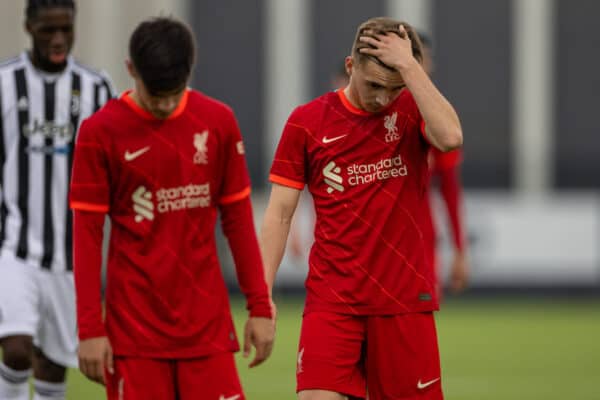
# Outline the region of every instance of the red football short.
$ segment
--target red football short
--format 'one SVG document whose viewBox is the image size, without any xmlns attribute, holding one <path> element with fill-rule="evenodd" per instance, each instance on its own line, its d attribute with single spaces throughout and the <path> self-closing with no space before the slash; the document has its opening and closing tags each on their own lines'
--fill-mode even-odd
<svg viewBox="0 0 600 400">
<path fill-rule="evenodd" d="M 364 399 L 368 388 L 369 400 L 439 400 L 443 399 L 439 356 L 434 318 L 432 313 L 413 313 L 389 316 L 354 316 L 323 312 L 311 312 L 304 316 L 302 325 L 297 362 L 297 391 L 316 389 L 333 391 L 347 395 L 351 398 Z"/>
<path fill-rule="evenodd" d="M 172 360 L 122 357 L 114 357 L 115 373 L 111 375 L 107 373 L 107 383 L 106 387 L 109 400 L 135 400 L 142 399 L 165 400 L 191 400 L 204 399 L 227 400 L 245 400 L 235 365 L 233 353 L 222 353 L 201 358 Z"/>
</svg>

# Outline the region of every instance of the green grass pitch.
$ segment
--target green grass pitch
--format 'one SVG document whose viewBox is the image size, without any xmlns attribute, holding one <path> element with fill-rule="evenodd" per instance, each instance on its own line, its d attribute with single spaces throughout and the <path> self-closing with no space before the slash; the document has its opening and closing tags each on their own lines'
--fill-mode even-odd
<svg viewBox="0 0 600 400">
<path fill-rule="evenodd" d="M 592 300 L 496 300 L 465 298 L 447 302 L 437 316 L 445 395 L 447 400 L 600 400 L 600 299 Z M 294 399 L 296 351 L 302 308 L 301 300 L 284 298 L 278 301 L 279 315 L 275 348 L 271 358 L 263 365 L 251 370 L 247 368 L 248 360 L 238 357 L 238 366 L 247 397 L 251 400 Z M 70 371 L 67 400 L 93 400 L 106 398 L 101 387 L 84 379 L 77 371 Z M 237 326 L 240 333 L 245 316 L 241 301 L 233 301 Z"/>
</svg>

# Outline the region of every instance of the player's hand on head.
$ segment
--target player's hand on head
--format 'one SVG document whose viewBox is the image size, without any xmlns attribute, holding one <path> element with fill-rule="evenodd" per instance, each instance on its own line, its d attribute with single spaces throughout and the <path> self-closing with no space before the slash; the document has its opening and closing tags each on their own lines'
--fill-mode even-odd
<svg viewBox="0 0 600 400">
<path fill-rule="evenodd" d="M 403 25 L 399 25 L 400 36 L 392 32 L 388 32 L 384 34 L 368 30 L 361 35 L 359 40 L 368 46 L 361 47 L 359 50 L 361 53 L 377 57 L 380 61 L 387 65 L 400 71 L 418 62 L 413 55 L 411 41 Z"/>
<path fill-rule="evenodd" d="M 250 357 L 251 347 L 255 347 L 255 352 L 254 359 L 250 362 L 249 367 L 251 368 L 261 364 L 263 362 L 269 357 L 272 351 L 275 335 L 275 318 L 255 317 L 250 317 L 246 323 L 244 332 L 243 357 Z"/>
<path fill-rule="evenodd" d="M 452 293 L 459 293 L 465 290 L 468 285 L 469 274 L 469 270 L 468 259 L 465 253 L 461 251 L 457 251 L 454 256 L 451 268 L 450 277 L 450 289 Z"/>
<path fill-rule="evenodd" d="M 79 368 L 84 375 L 91 380 L 101 384 L 105 384 L 105 369 L 111 374 L 114 374 L 113 356 L 112 349 L 109 341 L 107 337 L 94 337 L 96 338 L 85 339 L 80 342 L 78 352 L 79 364 Z"/>
</svg>

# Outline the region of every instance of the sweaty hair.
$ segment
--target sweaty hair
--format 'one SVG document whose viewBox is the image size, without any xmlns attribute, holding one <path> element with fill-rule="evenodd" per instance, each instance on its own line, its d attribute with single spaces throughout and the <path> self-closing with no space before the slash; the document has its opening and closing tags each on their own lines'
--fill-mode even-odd
<svg viewBox="0 0 600 400">
<path fill-rule="evenodd" d="M 37 11 L 42 8 L 60 7 L 65 8 L 71 8 L 75 13 L 75 9 L 76 9 L 74 0 L 28 0 L 25 11 L 26 17 L 28 19 L 35 18 Z"/>
<path fill-rule="evenodd" d="M 352 49 L 352 56 L 359 64 L 369 59 L 387 68 L 391 68 L 382 62 L 378 58 L 371 55 L 360 53 L 360 48 L 373 47 L 360 41 L 360 36 L 371 36 L 374 34 L 379 34 L 384 35 L 388 33 L 392 33 L 402 37 L 399 25 L 403 25 L 406 32 L 411 42 L 413 56 L 420 62 L 422 62 L 423 54 L 421 42 L 418 35 L 413 27 L 409 24 L 405 22 L 396 20 L 386 17 L 378 17 L 367 20 L 358 27 Z"/>
<path fill-rule="evenodd" d="M 172 18 L 158 17 L 143 22 L 134 30 L 129 43 L 129 54 L 134 67 L 148 91 L 153 95 L 171 93 L 183 89 L 187 84 L 195 58 L 195 43 L 190 29 L 183 23 Z"/>
</svg>

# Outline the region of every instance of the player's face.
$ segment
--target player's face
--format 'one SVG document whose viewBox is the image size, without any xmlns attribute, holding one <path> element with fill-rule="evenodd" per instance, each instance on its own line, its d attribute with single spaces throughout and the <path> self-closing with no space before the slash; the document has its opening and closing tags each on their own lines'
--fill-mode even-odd
<svg viewBox="0 0 600 400">
<path fill-rule="evenodd" d="M 68 55 L 72 48 L 74 40 L 74 12 L 71 8 L 65 7 L 49 7 L 39 9 L 34 17 L 26 21 L 26 30 L 31 36 L 33 44 L 33 48 L 32 61 L 37 67 L 49 72 L 56 72 L 62 70 L 66 65 Z"/>
<path fill-rule="evenodd" d="M 351 57 L 346 58 L 347 67 L 350 72 L 350 82 L 348 87 L 351 98 L 358 107 L 369 112 L 381 112 L 399 96 L 400 92 L 405 86 L 404 80 L 399 72 L 388 69 L 370 60 L 366 60 L 361 63 L 355 63 Z"/>
<path fill-rule="evenodd" d="M 155 117 L 159 119 L 166 119 L 173 113 L 179 104 L 186 89 L 185 85 L 182 89 L 178 89 L 172 92 L 157 94 L 153 94 L 149 92 L 141 80 L 142 79 L 136 79 L 136 92 L 141 106 Z"/>
</svg>

